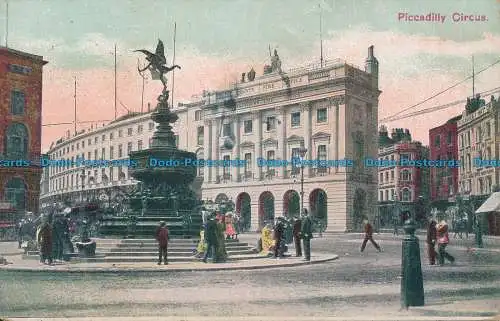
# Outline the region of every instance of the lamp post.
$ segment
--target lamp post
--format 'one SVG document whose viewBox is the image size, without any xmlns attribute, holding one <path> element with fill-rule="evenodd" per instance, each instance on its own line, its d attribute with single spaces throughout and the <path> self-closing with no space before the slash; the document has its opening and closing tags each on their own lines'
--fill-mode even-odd
<svg viewBox="0 0 500 321">
<path fill-rule="evenodd" d="M 299 154 L 301 158 L 301 181 L 301 193 L 300 191 L 301 197 L 301 213 L 304 209 L 304 165 L 302 161 L 305 157 L 306 154 L 308 150 L 303 146 L 301 146 L 298 151 Z"/>
<path fill-rule="evenodd" d="M 84 199 L 84 195 L 85 179 L 85 169 L 82 169 L 82 172 L 80 176 L 81 177 L 82 187 L 81 201 L 83 204 Z"/>
</svg>

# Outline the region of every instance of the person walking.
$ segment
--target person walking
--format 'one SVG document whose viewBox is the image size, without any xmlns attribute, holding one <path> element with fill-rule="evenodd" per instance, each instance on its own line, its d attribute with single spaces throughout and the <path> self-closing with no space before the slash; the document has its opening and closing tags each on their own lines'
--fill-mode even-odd
<svg viewBox="0 0 500 321">
<path fill-rule="evenodd" d="M 307 210 L 308 209 L 303 209 L 303 216 L 301 228 L 301 236 L 303 241 L 304 253 L 304 260 L 306 261 L 310 261 L 311 257 L 311 251 L 310 242 L 313 237 L 312 232 L 313 234 L 312 227 L 313 226 L 312 219 Z"/>
<path fill-rule="evenodd" d="M 165 222 L 161 222 L 159 227 L 157 230 L 156 235 L 156 239 L 158 242 L 159 256 L 158 263 L 156 264 L 161 265 L 162 263 L 162 257 L 163 259 L 164 266 L 168 264 L 168 250 L 169 232 Z"/>
<path fill-rule="evenodd" d="M 295 249 L 296 253 L 296 257 L 300 257 L 302 256 L 301 239 L 301 230 L 302 222 L 300 218 L 301 217 L 299 217 L 295 219 L 293 227 L 293 236 Z"/>
<path fill-rule="evenodd" d="M 438 240 L 437 238 L 438 246 L 438 254 L 439 266 L 443 266 L 446 260 L 450 261 L 450 263 L 454 263 L 455 262 L 455 258 L 446 251 L 446 248 L 449 243 L 449 229 L 448 225 L 445 221 L 442 221 L 438 224 L 437 228 Z"/>
<path fill-rule="evenodd" d="M 433 219 L 431 219 L 427 230 L 427 237 L 428 253 L 429 261 L 430 265 L 435 265 L 436 261 L 436 257 L 437 255 L 435 247 L 436 247 L 437 233 L 437 227 L 436 229 L 437 222 Z"/>
<path fill-rule="evenodd" d="M 211 215 L 208 220 L 206 227 L 205 234 L 206 246 L 206 250 L 204 254 L 203 262 L 207 264 L 207 260 L 210 255 L 214 261 L 217 247 L 217 222 L 214 216 L 212 215 Z"/>
<path fill-rule="evenodd" d="M 365 219 L 364 221 L 365 235 L 360 251 L 363 252 L 366 246 L 368 241 L 370 241 L 375 248 L 376 248 L 378 252 L 381 252 L 381 249 L 379 245 L 374 241 L 373 236 L 373 228 L 369 221 Z"/>
</svg>

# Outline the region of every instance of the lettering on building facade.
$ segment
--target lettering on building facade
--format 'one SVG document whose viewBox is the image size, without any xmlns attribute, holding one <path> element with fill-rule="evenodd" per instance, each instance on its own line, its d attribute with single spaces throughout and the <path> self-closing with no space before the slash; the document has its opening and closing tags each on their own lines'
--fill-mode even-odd
<svg viewBox="0 0 500 321">
<path fill-rule="evenodd" d="M 8 68 L 9 72 L 25 75 L 29 75 L 32 71 L 32 68 L 15 64 L 8 64 Z"/>
</svg>

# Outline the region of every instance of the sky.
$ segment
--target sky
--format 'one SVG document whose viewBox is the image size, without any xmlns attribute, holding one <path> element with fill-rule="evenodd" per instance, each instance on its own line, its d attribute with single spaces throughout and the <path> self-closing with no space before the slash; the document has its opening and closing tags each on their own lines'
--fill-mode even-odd
<svg viewBox="0 0 500 321">
<path fill-rule="evenodd" d="M 44 56 L 49 63 L 44 67 L 43 86 L 43 124 L 73 122 L 74 107 L 74 79 L 77 79 L 78 121 L 92 121 L 103 123 L 114 118 L 114 45 L 117 49 L 117 81 L 118 115 L 141 110 L 142 79 L 137 72 L 138 59 L 143 57 L 132 50 L 145 49 L 153 51 L 159 38 L 165 42 L 167 60 L 173 59 L 174 22 L 176 26 L 175 63 L 181 65 L 182 70 L 175 73 L 174 101 L 187 101 L 204 90 L 216 90 L 229 86 L 252 67 L 261 75 L 264 64 L 269 63 L 269 46 L 278 50 L 284 69 L 320 61 L 320 38 L 323 38 L 324 59 L 329 60 L 339 58 L 362 68 L 369 45 L 374 45 L 380 68 L 379 84 L 381 92 L 379 103 L 379 119 L 393 115 L 461 81 L 472 74 L 472 55 L 476 72 L 500 59 L 500 0 L 419 0 L 273 0 L 86 0 L 9 0 L 8 47 Z M 460 104 L 451 108 L 386 124 L 389 128 L 398 127 L 409 128 L 414 138 L 428 144 L 428 129 L 441 125 L 464 110 Z M 472 81 L 468 81 L 410 111 L 415 111 L 461 100 L 472 94 Z M 475 92 L 485 92 L 500 86 L 500 63 L 476 76 Z M 51 142 L 64 135 L 74 125 L 43 126 L 42 135 L 42 149 L 46 150 Z M 146 103 L 155 101 L 162 84 L 146 80 L 144 95 Z M 445 16 L 444 21 L 407 21 L 399 18 L 405 13 L 412 15 L 432 14 Z M 0 38 L 6 35 L 6 0 L 0 0 Z M 453 14 L 484 16 L 482 21 L 453 21 Z M 79 129 L 88 128 L 90 124 L 80 124 Z"/>
</svg>

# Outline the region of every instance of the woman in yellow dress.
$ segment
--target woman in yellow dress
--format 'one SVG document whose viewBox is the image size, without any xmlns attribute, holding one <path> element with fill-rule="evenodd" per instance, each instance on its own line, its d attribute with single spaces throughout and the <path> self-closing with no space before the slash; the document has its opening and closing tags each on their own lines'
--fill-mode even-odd
<svg viewBox="0 0 500 321">
<path fill-rule="evenodd" d="M 270 224 L 268 224 L 262 229 L 261 234 L 262 251 L 259 253 L 262 255 L 268 256 L 273 247 L 275 242 L 273 238 L 273 233 L 272 228 Z"/>
<path fill-rule="evenodd" d="M 207 249 L 207 244 L 205 238 L 205 228 L 203 227 L 200 232 L 200 240 L 197 246 L 196 255 L 198 257 L 202 257 Z"/>
</svg>

